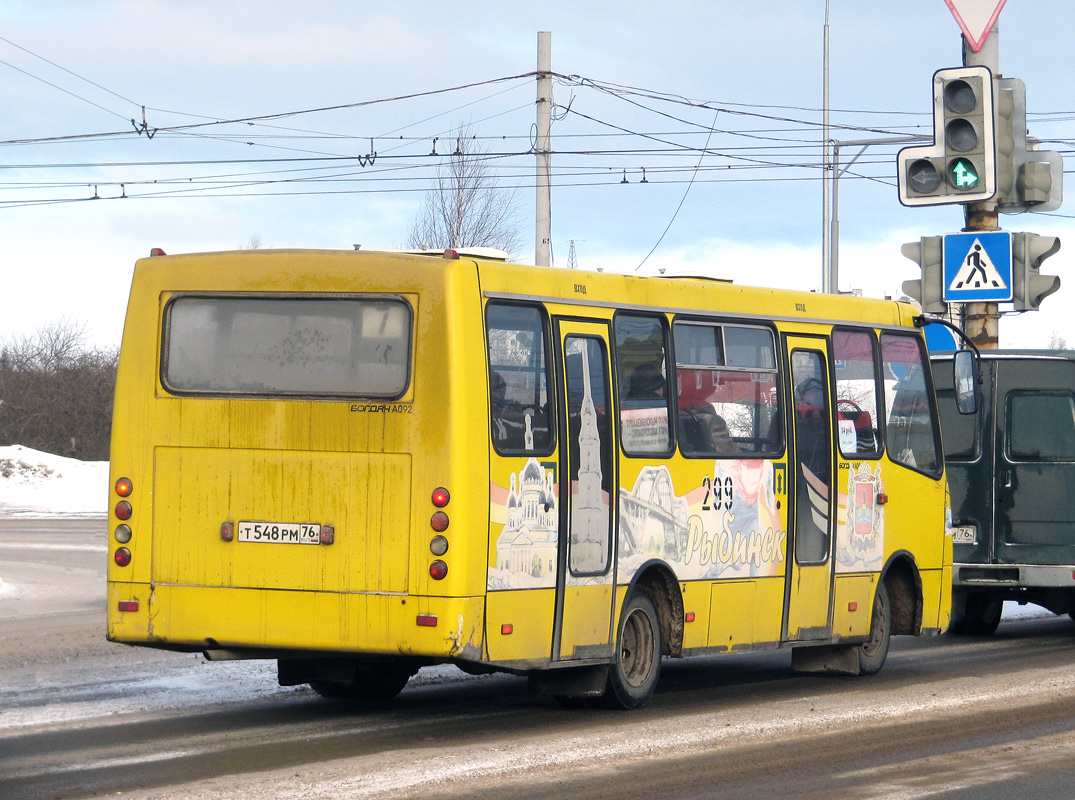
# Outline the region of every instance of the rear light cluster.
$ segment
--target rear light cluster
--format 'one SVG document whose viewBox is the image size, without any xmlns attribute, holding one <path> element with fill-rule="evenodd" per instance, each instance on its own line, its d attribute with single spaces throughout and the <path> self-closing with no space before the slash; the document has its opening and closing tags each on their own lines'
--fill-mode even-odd
<svg viewBox="0 0 1075 800">
<path fill-rule="evenodd" d="M 430 563 L 429 574 L 435 580 L 442 580 L 448 575 L 448 565 L 441 557 L 445 555 L 450 547 L 447 537 L 443 535 L 449 526 L 449 517 L 443 509 L 447 506 L 450 500 L 450 492 L 445 488 L 441 487 L 434 490 L 431 499 L 432 503 L 438 510 L 433 513 L 430 520 L 430 526 L 436 533 L 430 541 L 430 550 L 433 555 L 439 557 Z"/>
<path fill-rule="evenodd" d="M 133 535 L 131 526 L 127 524 L 133 514 L 133 506 L 128 499 L 133 492 L 133 484 L 129 478 L 119 478 L 116 482 L 114 487 L 116 495 L 121 498 L 114 507 L 114 515 L 122 522 L 114 529 L 114 537 L 117 543 L 125 545 L 131 541 Z M 120 546 L 113 552 L 113 560 L 119 567 L 126 567 L 131 563 L 132 557 L 131 552 L 126 546 Z"/>
</svg>

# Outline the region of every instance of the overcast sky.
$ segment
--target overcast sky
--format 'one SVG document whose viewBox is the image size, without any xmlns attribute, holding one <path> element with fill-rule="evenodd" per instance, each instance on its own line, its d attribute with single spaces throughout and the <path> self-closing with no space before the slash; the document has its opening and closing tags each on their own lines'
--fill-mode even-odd
<svg viewBox="0 0 1075 800">
<path fill-rule="evenodd" d="M 821 285 L 823 45 L 825 0 L 708 0 L 673 3 L 422 1 L 393 3 L 171 0 L 5 0 L 0 28 L 0 167 L 0 339 L 25 335 L 63 319 L 86 325 L 93 343 L 118 345 L 134 261 L 158 246 L 173 254 L 250 246 L 384 249 L 402 246 L 456 128 L 467 124 L 502 187 L 515 188 L 521 234 L 520 261 L 534 259 L 534 77 L 538 30 L 552 33 L 552 70 L 564 76 L 554 87 L 552 228 L 555 264 L 566 268 L 572 240 L 581 269 L 692 271 L 760 285 L 818 289 Z M 931 73 L 961 63 L 960 30 L 943 0 L 830 0 L 830 71 L 833 132 L 844 160 L 860 152 L 854 141 L 931 133 Z M 895 184 L 895 143 L 869 146 L 839 183 L 839 288 L 895 297 L 919 269 L 900 254 L 900 244 L 962 228 L 962 207 L 903 208 Z M 1008 0 L 1000 19 L 1000 72 L 1026 81 L 1030 132 L 1070 158 L 1068 140 L 1075 139 L 1075 84 L 1068 71 L 1075 5 L 1051 0 Z M 1005 346 L 1047 346 L 1053 331 L 1075 344 L 1075 193 L 1066 204 L 1053 214 L 1001 216 L 1003 229 L 1059 236 L 1068 245 L 1045 264 L 1066 283 L 1036 314 L 1005 315 L 1000 336 Z"/>
</svg>

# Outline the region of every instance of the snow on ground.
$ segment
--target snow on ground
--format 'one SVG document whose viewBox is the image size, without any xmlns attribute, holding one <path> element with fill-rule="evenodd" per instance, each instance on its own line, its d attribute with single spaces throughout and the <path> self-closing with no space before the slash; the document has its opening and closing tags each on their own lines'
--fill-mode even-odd
<svg viewBox="0 0 1075 800">
<path fill-rule="evenodd" d="M 109 462 L 86 462 L 38 451 L 19 445 L 0 447 L 0 517 L 53 518 L 71 518 L 104 517 L 107 513 Z"/>
</svg>

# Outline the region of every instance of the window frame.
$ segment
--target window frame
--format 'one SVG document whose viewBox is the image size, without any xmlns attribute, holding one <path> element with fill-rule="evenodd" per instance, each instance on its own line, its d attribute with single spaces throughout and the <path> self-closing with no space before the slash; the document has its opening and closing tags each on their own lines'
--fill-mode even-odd
<svg viewBox="0 0 1075 800">
<path fill-rule="evenodd" d="M 833 412 L 835 420 L 836 444 L 833 452 L 846 461 L 879 460 L 885 452 L 885 434 L 887 426 L 887 417 L 884 401 L 882 353 L 879 338 L 874 328 L 845 325 L 835 325 L 832 330 L 830 336 L 829 358 L 831 363 L 833 398 Z M 856 451 L 851 454 L 845 453 L 839 441 L 839 393 L 838 360 L 836 350 L 836 338 L 839 333 L 869 335 L 871 346 L 874 399 L 874 425 L 876 445 L 874 449 L 869 451 Z"/>
<path fill-rule="evenodd" d="M 674 368 L 673 374 L 675 396 L 673 406 L 677 445 L 680 454 L 686 459 L 778 459 L 787 450 L 787 434 L 784 424 L 784 396 L 783 392 L 784 376 L 781 366 L 777 332 L 774 326 L 758 322 L 738 319 L 712 318 L 683 315 L 674 318 L 670 327 L 671 360 Z M 679 390 L 681 369 L 704 370 L 715 370 L 751 374 L 773 374 L 773 390 L 775 403 L 767 436 L 772 436 L 774 427 L 779 438 L 772 441 L 771 449 L 730 453 L 708 451 L 683 451 L 683 438 L 680 434 Z M 702 326 L 719 329 L 720 359 L 726 363 L 719 365 L 712 365 L 682 361 L 677 351 L 675 331 L 678 325 L 693 326 Z M 768 336 L 772 366 L 768 367 L 728 365 L 728 347 L 724 332 L 729 328 L 764 331 Z"/>
<path fill-rule="evenodd" d="M 677 446 L 677 426 L 674 421 L 674 412 L 671 388 L 675 377 L 674 364 L 672 357 L 671 329 L 665 314 L 620 309 L 613 315 L 611 338 L 614 359 L 614 395 L 617 412 L 616 416 L 617 436 L 622 454 L 630 458 L 667 458 L 674 454 Z M 616 322 L 624 317 L 656 320 L 661 328 L 661 337 L 663 346 L 664 388 L 665 409 L 667 414 L 666 427 L 668 435 L 668 446 L 661 450 L 629 450 L 623 434 L 623 410 L 634 410 L 625 406 L 625 395 L 620 392 L 621 372 L 619 333 Z"/>
<path fill-rule="evenodd" d="M 482 321 L 485 342 L 484 363 L 486 370 L 487 411 L 490 426 L 489 440 L 495 452 L 499 455 L 508 457 L 517 456 L 548 457 L 557 450 L 559 419 L 556 403 L 556 374 L 553 364 L 554 352 L 552 340 L 552 325 L 547 309 L 543 304 L 494 299 L 490 299 L 483 308 Z M 516 448 L 499 446 L 493 436 L 492 426 L 494 419 L 490 382 L 494 367 L 490 359 L 489 324 L 489 310 L 490 306 L 531 310 L 537 312 L 542 331 L 543 364 L 546 406 L 548 419 L 548 443 L 546 447 L 529 450 L 524 447 Z"/>
<path fill-rule="evenodd" d="M 330 293 L 192 292 L 175 294 L 167 298 L 161 313 L 158 379 L 162 388 L 171 395 L 179 397 L 215 398 L 266 400 L 296 400 L 349 401 L 359 400 L 398 401 L 405 398 L 412 389 L 415 348 L 415 315 L 413 305 L 405 296 L 399 294 L 377 293 L 348 294 Z M 328 302 L 388 302 L 400 305 L 405 310 L 408 350 L 404 366 L 404 378 L 399 392 L 372 393 L 323 392 L 309 391 L 256 391 L 217 389 L 194 389 L 177 387 L 169 380 L 170 350 L 174 334 L 171 323 L 173 311 L 177 303 L 190 300 L 245 301 L 270 301 L 299 302 L 307 301 Z"/>
<path fill-rule="evenodd" d="M 944 454 L 942 446 L 939 415 L 932 373 L 931 362 L 922 336 L 902 329 L 885 329 L 880 332 L 878 339 L 882 377 L 879 385 L 882 389 L 880 398 L 884 409 L 883 443 L 888 459 L 891 463 L 938 480 L 944 473 Z M 916 465 L 909 464 L 895 457 L 891 451 L 890 443 L 892 438 L 889 432 L 890 412 L 887 393 L 884 389 L 884 370 L 886 362 L 884 356 L 884 340 L 887 336 L 912 340 L 916 344 L 919 354 L 919 360 L 923 370 L 924 393 L 930 404 L 930 415 L 933 432 L 933 442 L 936 467 L 931 470 L 924 469 Z"/>
</svg>

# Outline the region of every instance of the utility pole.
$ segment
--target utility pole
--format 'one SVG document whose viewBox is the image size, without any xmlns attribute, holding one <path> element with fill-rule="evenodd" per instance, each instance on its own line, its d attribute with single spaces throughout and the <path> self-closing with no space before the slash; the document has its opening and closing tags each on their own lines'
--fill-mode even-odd
<svg viewBox="0 0 1075 800">
<path fill-rule="evenodd" d="M 835 186 L 836 179 L 833 163 L 829 160 L 830 134 L 829 26 L 829 0 L 826 0 L 823 41 L 823 178 L 822 182 L 823 190 L 822 273 L 822 293 L 838 293 L 838 283 L 835 270 L 836 262 L 834 257 L 832 196 L 829 184 Z M 835 160 L 835 144 L 832 152 Z"/>
<path fill-rule="evenodd" d="M 551 266 L 551 196 L 550 185 L 551 163 L 551 120 L 552 98 L 551 55 L 551 32 L 538 32 L 536 123 L 535 153 L 536 157 L 536 209 L 535 264 L 539 266 Z"/>
<path fill-rule="evenodd" d="M 962 305 L 962 329 L 979 349 L 997 349 L 999 345 L 999 310 L 997 302 L 973 302 Z M 963 60 L 965 66 L 983 66 L 988 68 L 994 76 L 999 78 L 999 22 L 995 22 L 982 47 L 976 53 L 971 47 L 965 36 L 961 37 L 963 44 Z M 990 232 L 999 230 L 999 220 L 998 205 L 996 199 L 965 204 L 965 232 Z"/>
</svg>

